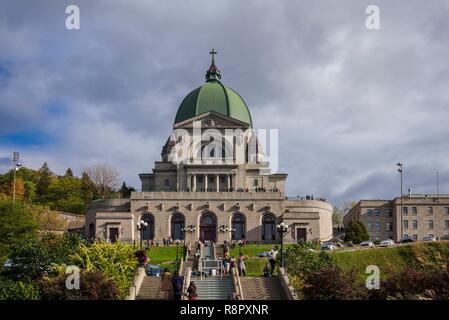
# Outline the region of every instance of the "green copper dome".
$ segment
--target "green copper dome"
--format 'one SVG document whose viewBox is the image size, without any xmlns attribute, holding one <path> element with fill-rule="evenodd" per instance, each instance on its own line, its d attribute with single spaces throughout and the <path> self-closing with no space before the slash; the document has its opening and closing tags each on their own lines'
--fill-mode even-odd
<svg viewBox="0 0 449 320">
<path fill-rule="evenodd" d="M 221 76 L 220 72 L 215 64 L 214 58 L 212 58 L 212 63 L 206 75 L 206 83 L 192 91 L 184 98 L 176 114 L 175 123 L 178 123 L 204 113 L 213 111 L 235 119 L 239 120 L 248 124 L 252 127 L 252 121 L 250 112 L 246 104 L 239 94 L 233 90 L 225 86 L 220 82 Z M 216 54 L 213 50 L 210 54 Z"/>
</svg>

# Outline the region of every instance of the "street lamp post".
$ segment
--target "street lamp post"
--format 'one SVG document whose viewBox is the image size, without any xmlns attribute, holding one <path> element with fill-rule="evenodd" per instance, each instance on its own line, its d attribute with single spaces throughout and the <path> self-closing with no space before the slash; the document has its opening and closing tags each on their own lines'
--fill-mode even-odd
<svg viewBox="0 0 449 320">
<path fill-rule="evenodd" d="M 137 229 L 140 233 L 140 249 L 142 249 L 143 243 L 143 234 L 144 230 L 146 230 L 148 226 L 148 223 L 143 220 L 139 220 L 141 221 L 137 222 Z"/>
<path fill-rule="evenodd" d="M 176 248 L 176 261 L 179 269 L 179 255 L 178 250 L 180 242 L 180 240 L 178 239 L 175 240 Z"/>
<path fill-rule="evenodd" d="M 277 231 L 279 232 L 281 239 L 281 266 L 283 269 L 284 265 L 284 260 L 283 245 L 283 241 L 284 235 L 288 230 L 288 225 L 283 222 L 277 225 Z"/>
<path fill-rule="evenodd" d="M 13 205 L 15 204 L 16 192 L 16 173 L 22 165 L 19 161 L 20 157 L 20 156 L 19 152 L 13 152 L 13 166 L 14 164 L 13 171 Z"/>
<path fill-rule="evenodd" d="M 186 256 L 186 232 L 191 233 L 195 232 L 196 230 L 196 226 L 194 225 L 190 225 L 186 227 L 181 229 L 182 230 L 184 239 L 183 238 L 184 244 L 184 259 Z"/>
<path fill-rule="evenodd" d="M 400 216 L 401 234 L 399 240 L 400 241 L 403 237 L 403 164 L 400 162 L 397 163 L 398 171 L 400 174 Z"/>
</svg>

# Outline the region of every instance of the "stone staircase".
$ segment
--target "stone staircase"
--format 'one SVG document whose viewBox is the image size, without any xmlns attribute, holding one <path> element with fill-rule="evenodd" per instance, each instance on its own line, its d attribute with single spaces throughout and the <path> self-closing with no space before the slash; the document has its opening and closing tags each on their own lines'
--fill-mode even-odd
<svg viewBox="0 0 449 320">
<path fill-rule="evenodd" d="M 216 277 L 212 278 L 205 278 L 201 279 L 196 277 L 191 279 L 191 281 L 194 281 L 197 288 L 198 300 L 227 300 L 229 294 L 235 291 L 231 276 L 223 276 L 223 278 Z"/>
<path fill-rule="evenodd" d="M 145 275 L 140 289 L 137 296 L 136 295 L 136 300 L 163 300 L 164 298 L 162 290 L 162 284 L 161 277 L 147 276 Z"/>
<path fill-rule="evenodd" d="M 282 300 L 286 299 L 285 295 L 281 286 L 280 281 L 277 277 L 240 277 L 244 300 Z"/>
</svg>

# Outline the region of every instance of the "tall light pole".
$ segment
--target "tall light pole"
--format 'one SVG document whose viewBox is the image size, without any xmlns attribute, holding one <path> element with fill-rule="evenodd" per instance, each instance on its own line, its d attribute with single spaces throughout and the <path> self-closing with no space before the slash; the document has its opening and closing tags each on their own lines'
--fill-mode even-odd
<svg viewBox="0 0 449 320">
<path fill-rule="evenodd" d="M 19 152 L 13 152 L 13 166 L 14 164 L 13 171 L 13 205 L 15 204 L 16 192 L 16 173 L 22 165 L 19 161 L 20 160 L 20 156 Z"/>
<path fill-rule="evenodd" d="M 141 221 L 137 222 L 137 229 L 140 233 L 140 249 L 142 249 L 143 241 L 143 234 L 144 230 L 146 230 L 148 226 L 148 223 L 143 220 L 139 220 Z"/>
<path fill-rule="evenodd" d="M 281 239 L 281 266 L 283 269 L 284 265 L 284 261 L 283 246 L 283 241 L 284 235 L 288 230 L 288 225 L 283 222 L 277 225 L 277 231 L 279 232 Z"/>
<path fill-rule="evenodd" d="M 400 190 L 400 216 L 401 234 L 399 240 L 400 241 L 403 237 L 403 164 L 400 162 L 397 163 L 398 171 L 400 174 L 400 185 L 401 183 Z"/>
<path fill-rule="evenodd" d="M 184 260 L 186 256 L 186 232 L 191 233 L 195 232 L 196 230 L 196 226 L 194 225 L 190 225 L 186 227 L 181 229 L 183 233 L 184 241 Z"/>
</svg>

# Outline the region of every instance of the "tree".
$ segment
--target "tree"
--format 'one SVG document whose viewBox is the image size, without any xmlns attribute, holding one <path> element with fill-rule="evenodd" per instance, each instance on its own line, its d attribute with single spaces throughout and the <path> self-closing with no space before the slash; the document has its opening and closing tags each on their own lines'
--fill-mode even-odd
<svg viewBox="0 0 449 320">
<path fill-rule="evenodd" d="M 356 244 L 369 240 L 370 237 L 365 226 L 362 222 L 358 221 L 351 221 L 345 231 L 345 236 L 344 240 L 347 241 L 351 241 Z"/>
<path fill-rule="evenodd" d="M 0 202 L 0 259 L 3 260 L 7 257 L 15 245 L 25 239 L 35 239 L 37 236 L 38 225 L 34 216 L 34 213 L 42 207 L 18 201 L 17 200 L 14 206 L 11 200 L 5 200 Z"/>
<path fill-rule="evenodd" d="M 118 180 L 119 176 L 118 172 L 113 168 L 106 165 L 97 165 L 90 168 L 86 169 L 86 172 L 92 181 L 95 188 L 95 193 L 102 198 L 106 197 L 114 191 L 118 184 Z"/>
<path fill-rule="evenodd" d="M 122 198 L 129 198 L 131 196 L 131 192 L 135 191 L 135 189 L 133 187 L 129 187 L 127 186 L 125 181 L 124 181 L 120 190 L 119 191 L 120 194 Z"/>
<path fill-rule="evenodd" d="M 52 181 L 52 176 L 53 174 L 49 168 L 48 164 L 45 161 L 43 165 L 40 170 L 39 168 L 38 174 L 39 172 L 39 178 L 37 184 L 37 194 L 40 200 L 46 199 L 45 198 L 48 187 L 49 187 Z"/>
<path fill-rule="evenodd" d="M 81 198 L 84 200 L 86 204 L 94 200 L 95 196 L 95 186 L 86 171 L 85 170 L 82 174 L 81 183 Z"/>
<path fill-rule="evenodd" d="M 80 179 L 75 177 L 66 175 L 61 177 L 53 182 L 51 184 L 47 189 L 46 200 L 46 204 L 50 206 L 51 209 L 58 210 L 71 213 L 80 214 L 84 213 L 85 209 L 85 202 L 81 195 L 81 186 L 82 184 Z"/>
<path fill-rule="evenodd" d="M 334 226 L 341 226 L 342 224 L 344 215 L 358 203 L 354 201 L 345 201 L 342 206 L 335 207 L 332 216 L 332 221 Z"/>
<path fill-rule="evenodd" d="M 74 176 L 72 171 L 71 168 L 68 168 L 66 171 L 65 176 L 68 177 L 73 177 Z"/>
</svg>

